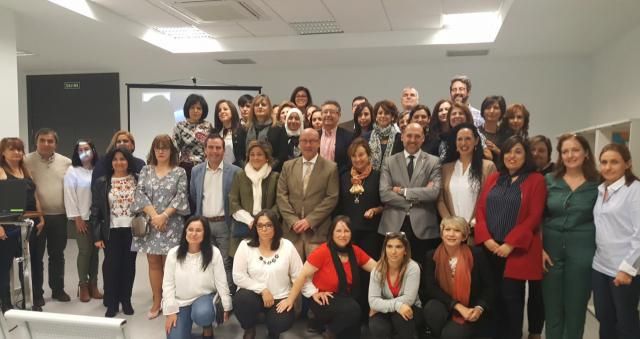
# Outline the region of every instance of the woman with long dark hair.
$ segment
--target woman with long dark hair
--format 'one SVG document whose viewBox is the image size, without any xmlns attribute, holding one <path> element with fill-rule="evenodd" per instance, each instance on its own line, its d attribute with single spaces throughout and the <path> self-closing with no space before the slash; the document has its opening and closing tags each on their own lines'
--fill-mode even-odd
<svg viewBox="0 0 640 339">
<path fill-rule="evenodd" d="M 131 316 L 134 312 L 131 302 L 131 297 L 135 272 L 135 264 L 137 252 L 131 250 L 132 240 L 131 225 L 135 214 L 130 210 L 133 204 L 137 182 L 134 158 L 126 148 L 115 148 L 107 154 L 105 164 L 110 164 L 105 175 L 98 178 L 92 185 L 92 195 L 91 214 L 89 223 L 92 227 L 93 240 L 96 247 L 104 250 L 104 260 L 102 265 L 104 284 L 104 304 L 107 308 L 105 317 L 114 317 L 118 311 L 121 303 L 123 313 Z"/>
<path fill-rule="evenodd" d="M 481 115 L 484 120 L 484 124 L 479 128 L 479 132 L 485 136 L 487 148 L 493 153 L 495 159 L 498 159 L 500 145 L 499 124 L 503 116 L 506 112 L 506 105 L 504 97 L 498 95 L 493 96 L 489 96 L 484 99 L 481 106 Z"/>
<path fill-rule="evenodd" d="M 489 258 L 490 267 L 498 293 L 496 303 L 496 320 L 497 338 L 521 338 L 522 332 L 525 298 L 525 284 L 539 285 L 542 279 L 542 240 L 540 226 L 544 210 L 547 191 L 543 176 L 536 171 L 527 140 L 521 136 L 517 135 L 507 139 L 502 145 L 498 171 L 488 177 L 478 199 L 476 211 L 475 244 L 484 246 Z M 540 302 L 535 305 L 535 314 L 543 315 L 543 306 Z"/>
<path fill-rule="evenodd" d="M 193 216 L 186 221 L 182 233 L 179 245 L 171 249 L 168 253 L 166 259 L 162 286 L 163 312 L 166 316 L 165 329 L 168 339 L 191 339 L 191 331 L 193 322 L 204 329 L 202 339 L 213 339 L 213 331 L 212 324 L 216 318 L 216 308 L 214 304 L 214 294 L 219 296 L 224 310 L 223 321 L 227 321 L 232 307 L 232 303 L 222 257 L 217 247 L 211 245 L 211 233 L 207 219 L 200 216 Z"/>
<path fill-rule="evenodd" d="M 509 106 L 504 113 L 500 122 L 498 132 L 499 144 L 511 136 L 515 135 L 519 135 L 525 138 L 528 138 L 528 133 L 530 117 L 530 113 L 529 112 L 524 104 L 517 103 Z"/>
<path fill-rule="evenodd" d="M 72 165 L 67 170 L 64 177 L 64 202 L 66 213 L 70 226 L 76 229 L 76 241 L 78 248 L 78 256 L 76 261 L 79 279 L 79 290 L 78 295 L 81 302 L 87 302 L 91 299 L 103 299 L 97 285 L 98 269 L 98 250 L 95 246 L 88 222 L 90 217 L 91 197 L 91 183 L 92 173 L 98 158 L 97 150 L 91 141 L 81 139 L 76 142 L 72 156 Z"/>
<path fill-rule="evenodd" d="M 361 309 L 357 301 L 359 294 L 365 292 L 360 290 L 360 268 L 370 273 L 376 265 L 376 261 L 372 259 L 358 246 L 351 243 L 352 235 L 349 218 L 344 216 L 337 216 L 330 227 L 328 234 L 328 240 L 313 251 L 309 256 L 295 282 L 288 297 L 280 302 L 277 307 L 278 311 L 282 312 L 290 310 L 301 291 L 306 279 L 311 279 L 315 288 L 313 293 L 308 292 L 304 295 L 313 299 L 310 303 L 310 307 L 319 323 L 327 326 L 324 338 L 360 338 L 360 331 Z"/>
<path fill-rule="evenodd" d="M 437 205 L 438 211 L 442 218 L 453 216 L 461 216 L 471 225 L 472 229 L 470 234 L 472 238 L 475 222 L 475 214 L 476 202 L 482 187 L 487 177 L 496 170 L 495 165 L 490 161 L 483 158 L 483 152 L 480 143 L 480 136 L 477 129 L 473 123 L 464 123 L 456 126 L 452 131 L 452 135 L 456 137 L 451 139 L 451 143 L 447 148 L 454 151 L 448 152 L 442 168 L 442 187 Z"/>
<path fill-rule="evenodd" d="M 596 316 L 599 322 L 599 338 L 604 339 L 640 338 L 640 320 L 638 316 L 638 303 L 640 299 L 640 278 L 637 274 L 640 270 L 640 210 L 637 206 L 640 202 L 640 179 L 632 172 L 632 158 L 628 148 L 620 144 L 608 144 L 602 150 L 599 157 L 602 182 L 598 188 L 598 197 L 593 212 L 596 230 L 596 249 L 592 267 L 593 298 Z"/>
<path fill-rule="evenodd" d="M 432 114 L 429 122 L 430 126 L 430 130 L 434 135 L 441 139 L 442 139 L 449 130 L 448 116 L 453 104 L 450 100 L 446 99 L 439 100 L 434 106 Z"/>
<path fill-rule="evenodd" d="M 224 161 L 240 167 L 244 167 L 244 161 L 246 142 L 246 132 L 240 122 L 240 118 L 237 110 L 234 104 L 228 100 L 224 99 L 217 102 L 215 106 L 214 126 L 212 133 L 220 135 L 225 140 L 225 148 Z"/>
<path fill-rule="evenodd" d="M 354 139 L 358 137 L 362 137 L 368 142 L 370 138 L 373 128 L 374 123 L 376 120 L 376 116 L 373 108 L 369 102 L 365 101 L 356 106 L 354 113 Z"/>
<path fill-rule="evenodd" d="M 233 298 L 234 307 L 238 320 L 245 331 L 243 339 L 255 339 L 259 313 L 265 313 L 266 323 L 269 338 L 278 338 L 280 334 L 291 328 L 295 319 L 294 310 L 288 310 L 284 312 L 277 312 L 276 305 L 288 296 L 293 282 L 297 277 L 302 268 L 302 261 L 297 251 L 291 242 L 284 238 L 278 215 L 272 210 L 266 209 L 259 212 L 255 217 L 256 221 L 249 233 L 249 238 L 241 243 L 234 257 L 233 278 L 239 289 Z M 307 284 L 307 288 L 312 288 L 311 284 Z"/>
<path fill-rule="evenodd" d="M 371 273 L 368 291 L 368 300 L 370 307 L 370 314 L 369 325 L 370 331 L 374 338 L 388 338 L 413 339 L 422 322 L 423 317 L 420 299 L 418 294 L 420 282 L 420 266 L 411 259 L 411 251 L 410 244 L 403 232 L 387 234 L 384 239 L 380 259 L 375 268 Z M 392 336 L 395 332 L 398 336 Z"/>
<path fill-rule="evenodd" d="M 597 198 L 599 174 L 596 168 L 593 154 L 587 140 L 582 136 L 574 134 L 565 134 L 560 137 L 557 144 L 558 158 L 556 171 L 545 176 L 547 191 L 546 211 L 543 226 L 543 267 L 546 272 L 542 284 L 542 292 L 546 322 L 545 330 L 547 338 L 561 338 L 574 339 L 582 338 L 584 329 L 586 310 L 591 290 L 591 266 L 595 250 L 595 235 L 596 231 L 592 212 Z M 536 324 L 529 320 L 530 333 L 541 333 L 542 323 Z M 535 291 L 530 288 L 529 297 Z"/>
<path fill-rule="evenodd" d="M 309 89 L 303 86 L 297 86 L 292 92 L 289 101 L 295 104 L 295 105 L 301 112 L 305 112 L 308 107 L 313 104 L 312 97 Z"/>
</svg>

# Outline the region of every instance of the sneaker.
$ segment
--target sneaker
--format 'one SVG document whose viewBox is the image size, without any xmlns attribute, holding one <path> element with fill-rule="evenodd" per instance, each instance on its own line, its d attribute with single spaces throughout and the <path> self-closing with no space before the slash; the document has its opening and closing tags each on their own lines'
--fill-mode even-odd
<svg viewBox="0 0 640 339">
<path fill-rule="evenodd" d="M 68 302 L 71 300 L 69 295 L 63 290 L 61 290 L 52 293 L 52 299 L 55 299 L 61 302 Z"/>
</svg>

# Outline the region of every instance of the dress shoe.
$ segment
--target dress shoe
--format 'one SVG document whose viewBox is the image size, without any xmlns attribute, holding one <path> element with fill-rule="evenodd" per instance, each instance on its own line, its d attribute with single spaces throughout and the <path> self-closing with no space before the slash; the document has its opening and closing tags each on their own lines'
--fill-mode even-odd
<svg viewBox="0 0 640 339">
<path fill-rule="evenodd" d="M 147 314 L 147 318 L 150 320 L 157 318 L 160 314 L 162 310 L 162 308 L 159 308 L 159 309 L 155 311 L 149 310 Z"/>
<path fill-rule="evenodd" d="M 123 301 L 122 303 L 121 301 L 122 309 L 123 313 L 126 315 L 132 315 L 134 314 L 134 310 L 130 301 Z"/>
<path fill-rule="evenodd" d="M 84 283 L 80 282 L 78 286 L 78 297 L 81 302 L 89 302 L 91 298 L 90 299 L 89 287 L 88 283 Z"/>
<path fill-rule="evenodd" d="M 68 302 L 71 300 L 69 295 L 63 290 L 59 290 L 52 293 L 52 299 L 55 299 L 61 302 Z"/>
<path fill-rule="evenodd" d="M 41 307 L 45 305 L 45 302 L 43 297 L 41 296 L 37 297 L 34 297 L 33 300 L 33 306 Z"/>
<path fill-rule="evenodd" d="M 118 311 L 119 310 L 115 307 L 108 307 L 106 312 L 105 313 L 105 317 L 114 318 Z"/>
<path fill-rule="evenodd" d="M 33 305 L 31 309 L 32 309 L 32 311 L 42 312 L 43 310 L 41 306 Z"/>
</svg>

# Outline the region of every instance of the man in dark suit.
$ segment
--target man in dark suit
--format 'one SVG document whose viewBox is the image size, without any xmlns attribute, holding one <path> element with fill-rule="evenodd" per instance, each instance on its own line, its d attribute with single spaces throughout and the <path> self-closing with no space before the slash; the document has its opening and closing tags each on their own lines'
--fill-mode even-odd
<svg viewBox="0 0 640 339">
<path fill-rule="evenodd" d="M 411 123 L 406 127 L 402 137 L 404 151 L 385 158 L 381 171 L 380 188 L 380 196 L 384 206 L 381 222 L 379 228 L 379 233 L 384 235 L 388 232 L 394 232 L 403 231 L 411 244 L 412 252 L 412 258 L 418 262 L 423 262 L 426 251 L 434 248 L 440 243 L 440 234 L 436 211 L 436 202 L 440 193 L 441 181 L 441 172 L 439 159 L 421 150 L 421 146 L 424 140 L 424 131 L 421 126 L 416 123 Z"/>
<path fill-rule="evenodd" d="M 320 144 L 320 154 L 323 158 L 336 162 L 340 174 L 346 172 L 350 167 L 350 159 L 347 153 L 347 150 L 353 139 L 353 134 L 345 129 L 337 126 L 341 115 L 341 108 L 338 102 L 332 100 L 328 100 L 323 103 L 321 107 L 323 122 Z"/>
<path fill-rule="evenodd" d="M 195 205 L 195 215 L 202 216 L 208 220 L 212 238 L 222 255 L 230 288 L 234 284 L 231 276 L 232 262 L 229 256 L 230 233 L 232 218 L 229 212 L 229 202 L 228 197 L 231 189 L 233 178 L 240 168 L 232 164 L 223 161 L 224 157 L 225 145 L 224 139 L 217 134 L 210 134 L 205 141 L 205 153 L 208 160 L 193 167 L 190 182 L 190 197 Z"/>
<path fill-rule="evenodd" d="M 338 201 L 339 191 L 338 171 L 335 163 L 325 159 L 318 154 L 318 149 L 320 142 L 320 137 L 315 129 L 307 128 L 302 132 L 299 140 L 302 156 L 285 162 L 279 179 L 277 193 L 277 205 L 282 217 L 285 237 L 293 242 L 303 260 L 318 246 L 327 240 L 327 235 L 331 220 L 331 215 Z"/>
</svg>

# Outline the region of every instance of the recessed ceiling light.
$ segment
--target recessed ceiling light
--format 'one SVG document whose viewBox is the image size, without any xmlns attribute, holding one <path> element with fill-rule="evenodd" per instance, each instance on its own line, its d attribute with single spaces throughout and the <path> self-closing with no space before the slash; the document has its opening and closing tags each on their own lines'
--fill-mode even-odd
<svg viewBox="0 0 640 339">
<path fill-rule="evenodd" d="M 336 21 L 314 21 L 310 22 L 294 22 L 289 25 L 301 35 L 322 34 L 328 34 L 343 33 L 343 31 Z"/>
<path fill-rule="evenodd" d="M 50 2 L 82 15 L 92 19 L 96 20 L 96 17 L 88 2 L 85 0 L 47 0 Z"/>
<path fill-rule="evenodd" d="M 442 16 L 442 23 L 443 27 L 432 37 L 430 43 L 435 44 L 458 44 L 481 43 L 489 43 L 494 42 L 502 24 L 502 18 L 499 12 L 478 12 L 474 13 L 446 14 Z"/>
<path fill-rule="evenodd" d="M 197 28 L 192 26 L 182 27 L 159 27 L 155 26 L 151 27 L 159 32 L 171 37 L 175 39 L 193 39 L 212 38 L 209 34 Z"/>
<path fill-rule="evenodd" d="M 473 13 L 443 14 L 442 21 L 443 28 L 449 29 L 466 28 L 474 28 L 478 29 L 491 28 L 495 27 L 499 20 L 498 12 L 477 12 Z"/>
</svg>

